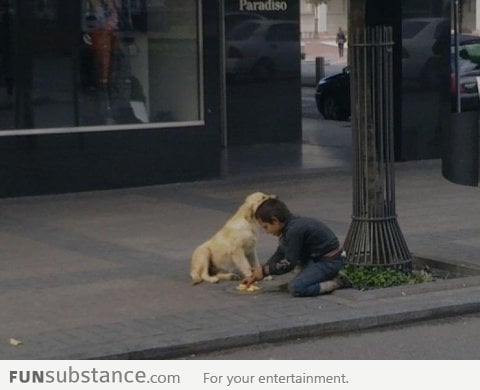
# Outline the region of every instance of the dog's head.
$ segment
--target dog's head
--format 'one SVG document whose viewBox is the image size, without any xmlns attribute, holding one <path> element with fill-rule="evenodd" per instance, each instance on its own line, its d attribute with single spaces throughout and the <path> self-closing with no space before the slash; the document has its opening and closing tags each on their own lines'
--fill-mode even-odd
<svg viewBox="0 0 480 390">
<path fill-rule="evenodd" d="M 273 199 L 277 198 L 277 196 L 272 194 L 266 194 L 262 192 L 256 192 L 247 196 L 244 203 L 244 206 L 246 206 L 248 210 L 248 213 L 249 219 L 253 219 L 256 211 L 259 206 L 265 201 L 269 199 Z"/>
</svg>

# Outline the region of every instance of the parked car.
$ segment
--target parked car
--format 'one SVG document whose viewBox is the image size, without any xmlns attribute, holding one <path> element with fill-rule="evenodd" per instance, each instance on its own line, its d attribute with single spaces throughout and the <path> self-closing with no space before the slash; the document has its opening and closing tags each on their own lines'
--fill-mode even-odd
<svg viewBox="0 0 480 390">
<path fill-rule="evenodd" d="M 317 85 L 316 89 L 315 98 L 316 104 L 319 111 L 326 120 L 348 120 L 350 116 L 350 85 L 349 68 L 345 67 L 341 73 L 337 74 L 321 79 Z"/>
<path fill-rule="evenodd" d="M 299 36 L 299 27 L 298 23 L 284 20 L 252 19 L 240 23 L 226 35 L 226 70 L 227 76 L 239 76 L 262 80 L 293 74 L 298 70 L 299 63 L 298 59 L 300 54 L 298 42 Z"/>
<path fill-rule="evenodd" d="M 477 77 L 480 77 L 480 36 L 466 35 L 463 34 L 459 36 L 459 86 L 461 106 L 461 111 L 480 110 L 480 100 L 477 81 Z M 346 120 L 351 116 L 350 101 L 350 85 L 349 70 L 347 66 L 341 73 L 320 80 L 317 86 L 315 96 L 316 104 L 319 111 L 325 119 L 334 120 Z M 420 80 L 419 87 L 429 85 L 438 84 L 440 78 L 439 67 L 436 61 L 428 61 L 429 66 L 427 71 L 423 75 L 423 80 Z M 454 43 L 452 38 L 451 46 L 450 63 L 450 92 L 452 100 L 452 108 L 455 109 L 456 103 L 455 57 Z"/>
<path fill-rule="evenodd" d="M 267 18 L 257 13 L 251 12 L 246 13 L 244 12 L 231 12 L 225 14 L 225 35 L 228 36 L 233 29 L 240 24 L 246 21 L 257 20 L 266 20 Z"/>
<path fill-rule="evenodd" d="M 459 40 L 458 62 L 459 84 L 461 111 L 467 111 L 478 110 L 480 107 L 480 101 L 477 81 L 477 77 L 480 77 L 480 36 L 460 35 Z M 450 77 L 450 90 L 452 98 L 452 106 L 454 110 L 456 109 L 457 91 L 455 73 L 455 52 L 452 44 L 450 59 L 451 74 Z"/>
</svg>

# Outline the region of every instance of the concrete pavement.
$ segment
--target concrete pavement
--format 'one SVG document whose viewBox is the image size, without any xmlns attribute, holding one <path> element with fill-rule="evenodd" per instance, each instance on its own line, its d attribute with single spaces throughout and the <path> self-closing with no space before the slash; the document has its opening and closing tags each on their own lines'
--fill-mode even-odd
<svg viewBox="0 0 480 390">
<path fill-rule="evenodd" d="M 317 298 L 293 298 L 277 288 L 289 275 L 263 283 L 263 291 L 254 295 L 235 291 L 236 282 L 190 286 L 188 267 L 192 250 L 217 230 L 250 192 L 258 190 L 278 194 L 295 213 L 317 217 L 331 226 L 343 241 L 350 225 L 352 204 L 351 172 L 349 166 L 331 157 L 337 146 L 325 147 L 309 144 L 281 144 L 276 146 L 231 150 L 225 158 L 225 176 L 217 180 L 107 191 L 0 200 L 0 358 L 13 359 L 173 358 L 209 350 L 310 335 L 324 335 L 480 310 L 480 189 L 454 185 L 441 178 L 440 161 L 396 163 L 397 217 L 410 249 L 416 256 L 436 260 L 435 265 L 461 277 L 421 284 L 366 291 L 345 289 Z M 275 248 L 275 239 L 260 232 L 258 250 L 263 261 Z M 22 341 L 22 345 L 15 347 L 9 344 L 10 337 Z"/>
<path fill-rule="evenodd" d="M 453 185 L 442 178 L 440 161 L 421 161 L 396 164 L 396 191 L 398 219 L 410 250 L 431 265 L 457 277 L 423 284 L 366 291 L 344 289 L 322 297 L 296 299 L 279 290 L 279 285 L 288 279 L 288 275 L 263 283 L 261 293 L 248 294 L 235 291 L 236 281 L 191 287 L 188 274 L 189 260 L 192 250 L 216 231 L 250 192 L 259 190 L 278 194 L 295 213 L 317 217 L 330 225 L 343 241 L 350 225 L 352 205 L 351 151 L 348 123 L 304 119 L 304 143 L 294 144 L 259 145 L 231 148 L 225 153 L 222 179 L 119 190 L 22 198 L 0 199 L 0 359 L 173 358 L 210 350 L 311 335 L 325 335 L 430 318 L 480 311 L 480 189 Z M 264 260 L 276 247 L 275 239 L 260 232 L 258 247 L 259 257 Z M 23 343 L 15 347 L 8 342 L 11 337 Z"/>
<path fill-rule="evenodd" d="M 345 53 L 344 57 L 339 57 L 337 46 L 335 42 L 335 37 L 330 37 L 326 36 L 319 39 L 312 39 L 302 42 L 303 51 L 305 55 L 305 59 L 301 61 L 301 80 L 302 86 L 316 86 L 317 77 L 316 62 L 316 57 L 323 57 L 324 61 L 324 74 L 319 76 L 320 78 L 330 76 L 334 74 L 342 72 L 343 68 L 347 66 L 347 47 L 345 47 Z"/>
</svg>

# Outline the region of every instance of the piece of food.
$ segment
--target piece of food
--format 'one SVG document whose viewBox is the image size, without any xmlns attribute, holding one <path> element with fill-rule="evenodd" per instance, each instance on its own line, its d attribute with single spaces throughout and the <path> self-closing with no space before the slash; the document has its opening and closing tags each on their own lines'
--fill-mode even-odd
<svg viewBox="0 0 480 390">
<path fill-rule="evenodd" d="M 259 290 L 262 288 L 259 286 L 255 283 L 247 287 L 247 285 L 243 283 L 240 284 L 235 288 L 240 291 L 254 292 Z"/>
<path fill-rule="evenodd" d="M 12 338 L 11 337 L 9 341 L 10 345 L 11 345 L 16 347 L 22 345 L 23 343 L 22 341 Z"/>
</svg>

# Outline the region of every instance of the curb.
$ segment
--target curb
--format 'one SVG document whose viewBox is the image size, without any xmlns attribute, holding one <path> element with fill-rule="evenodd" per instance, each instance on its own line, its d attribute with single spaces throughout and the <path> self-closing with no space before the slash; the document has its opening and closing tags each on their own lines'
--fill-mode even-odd
<svg viewBox="0 0 480 390">
<path fill-rule="evenodd" d="M 134 350 L 126 352 L 93 356 L 86 359 L 165 359 L 188 358 L 189 355 L 193 355 L 240 347 L 244 347 L 258 343 L 279 342 L 309 337 L 323 337 L 372 329 L 468 314 L 480 312 L 480 286 L 476 285 L 468 287 L 436 291 L 418 294 L 421 302 L 413 295 L 405 297 L 379 299 L 380 305 L 368 300 L 361 302 L 359 306 L 346 311 L 320 313 L 321 317 L 306 313 L 294 318 L 295 322 L 302 325 L 264 325 L 260 324 L 251 326 L 246 325 L 244 334 L 237 329 L 237 334 L 226 335 L 225 329 L 208 329 L 211 334 L 224 334 L 224 336 L 206 338 L 199 341 L 188 341 L 162 346 Z M 458 282 L 464 278 L 456 278 Z M 327 314 L 329 318 L 321 318 Z M 363 315 L 367 310 L 368 314 Z"/>
<path fill-rule="evenodd" d="M 309 337 L 323 337 L 337 334 L 380 328 L 392 325 L 398 325 L 474 313 L 480 311 L 480 301 L 440 306 L 435 306 L 414 311 L 403 311 L 374 315 L 361 318 L 357 317 L 347 318 L 343 320 L 331 321 L 320 323 L 307 324 L 299 326 L 260 330 L 256 333 L 240 335 L 233 335 L 229 337 L 217 338 L 190 343 L 179 344 L 163 347 L 152 348 L 110 355 L 91 357 L 87 359 L 127 360 L 132 359 L 172 359 L 186 357 L 193 355 L 227 349 L 243 347 L 260 343 L 277 342 Z"/>
</svg>

